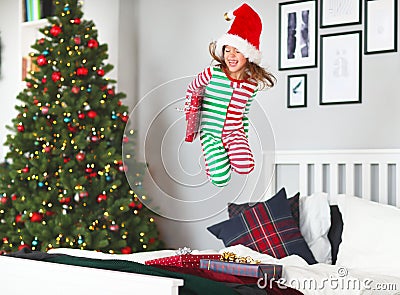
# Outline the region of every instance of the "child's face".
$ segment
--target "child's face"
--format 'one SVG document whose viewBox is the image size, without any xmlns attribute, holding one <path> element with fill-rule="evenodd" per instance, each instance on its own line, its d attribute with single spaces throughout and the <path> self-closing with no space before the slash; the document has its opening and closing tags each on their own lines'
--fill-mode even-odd
<svg viewBox="0 0 400 295">
<path fill-rule="evenodd" d="M 245 68 L 247 61 L 243 54 L 238 51 L 235 47 L 229 46 L 228 45 L 224 47 L 224 60 L 228 68 L 229 72 L 232 77 L 233 78 L 238 79 L 242 79 L 244 78 Z"/>
</svg>

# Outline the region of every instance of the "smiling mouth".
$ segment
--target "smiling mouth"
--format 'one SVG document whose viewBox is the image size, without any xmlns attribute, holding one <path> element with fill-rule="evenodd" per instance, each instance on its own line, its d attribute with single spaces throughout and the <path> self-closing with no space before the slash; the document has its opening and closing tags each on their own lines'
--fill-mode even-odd
<svg viewBox="0 0 400 295">
<path fill-rule="evenodd" d="M 232 66 L 233 67 L 237 65 L 239 63 L 236 61 L 232 60 L 228 60 L 229 67 L 230 66 Z"/>
</svg>

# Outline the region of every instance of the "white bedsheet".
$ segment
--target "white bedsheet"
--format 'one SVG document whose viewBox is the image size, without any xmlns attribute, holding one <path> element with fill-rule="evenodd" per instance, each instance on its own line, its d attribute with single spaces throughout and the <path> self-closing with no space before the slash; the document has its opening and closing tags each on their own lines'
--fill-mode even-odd
<svg viewBox="0 0 400 295">
<path fill-rule="evenodd" d="M 361 269 L 353 268 L 349 269 L 339 266 L 319 263 L 314 265 L 309 265 L 299 256 L 293 255 L 280 259 L 276 259 L 268 255 L 259 253 L 241 245 L 224 248 L 218 251 L 214 250 L 193 250 L 191 254 L 214 254 L 229 251 L 241 256 L 249 256 L 264 263 L 273 263 L 283 265 L 282 281 L 285 285 L 299 290 L 306 295 L 313 294 L 330 294 L 361 295 L 400 294 L 400 278 L 380 274 L 375 271 L 373 267 Z M 125 260 L 143 263 L 147 260 L 171 256 L 176 254 L 176 250 L 166 250 L 128 254 L 107 254 L 91 251 L 72 249 L 64 249 L 52 249 L 48 253 L 59 253 L 82 257 L 101 259 L 116 259 Z M 260 280 L 260 288 L 264 282 Z"/>
</svg>

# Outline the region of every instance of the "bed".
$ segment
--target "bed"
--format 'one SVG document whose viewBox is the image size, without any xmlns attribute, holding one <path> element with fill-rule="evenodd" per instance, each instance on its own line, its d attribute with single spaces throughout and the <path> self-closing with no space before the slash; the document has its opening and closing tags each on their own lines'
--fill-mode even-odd
<svg viewBox="0 0 400 295">
<path fill-rule="evenodd" d="M 299 193 L 300 230 L 318 263 L 309 264 L 303 257 L 296 254 L 278 258 L 262 253 L 242 244 L 228 245 L 221 249 L 210 250 L 196 249 L 192 253 L 220 254 L 229 251 L 234 252 L 241 256 L 249 256 L 262 262 L 283 265 L 283 270 L 279 294 L 296 294 L 290 292 L 296 290 L 301 294 L 400 294 L 400 256 L 398 250 L 400 237 L 397 233 L 400 220 L 400 149 L 373 149 L 371 150 L 325 150 L 303 151 L 276 151 L 275 156 L 275 172 L 271 187 L 266 196 L 266 202 L 274 197 L 284 186 L 287 196 Z M 197 284 L 192 276 L 167 276 L 168 272 L 160 275 L 150 272 L 128 272 L 123 269 L 103 268 L 94 267 L 89 262 L 107 261 L 116 265 L 117 260 L 122 264 L 133 263 L 140 268 L 147 260 L 175 255 L 177 249 L 119 255 L 72 249 L 54 249 L 44 254 L 73 257 L 71 263 L 18 257 L 0 256 L 0 288 L 8 294 L 21 294 L 26 291 L 41 290 L 57 290 L 57 294 L 142 294 L 210 294 L 184 290 L 184 285 Z M 81 259 L 89 263 L 75 263 Z M 234 291 L 231 292 L 224 289 L 229 294 L 238 294 Z"/>
</svg>

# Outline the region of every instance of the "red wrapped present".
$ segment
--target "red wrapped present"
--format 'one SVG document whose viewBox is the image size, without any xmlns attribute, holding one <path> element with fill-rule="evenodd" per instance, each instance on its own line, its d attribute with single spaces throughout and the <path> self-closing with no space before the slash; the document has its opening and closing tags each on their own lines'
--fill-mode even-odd
<svg viewBox="0 0 400 295">
<path fill-rule="evenodd" d="M 145 261 L 146 266 L 147 265 L 160 265 L 173 266 L 188 267 L 199 268 L 201 259 L 220 259 L 221 255 L 219 254 L 185 254 L 183 255 L 178 255 L 172 256 L 156 259 Z"/>
<path fill-rule="evenodd" d="M 234 275 L 252 277 L 268 279 L 274 278 L 276 280 L 280 279 L 282 274 L 282 265 L 268 264 L 253 264 L 243 263 L 229 262 L 217 260 L 209 259 L 200 259 L 200 268 Z"/>
<path fill-rule="evenodd" d="M 199 131 L 200 122 L 201 118 L 201 108 L 204 95 L 204 88 L 200 88 L 193 91 L 191 95 L 189 105 L 185 108 L 186 120 L 186 133 L 185 142 L 192 142 L 196 138 Z"/>
</svg>

